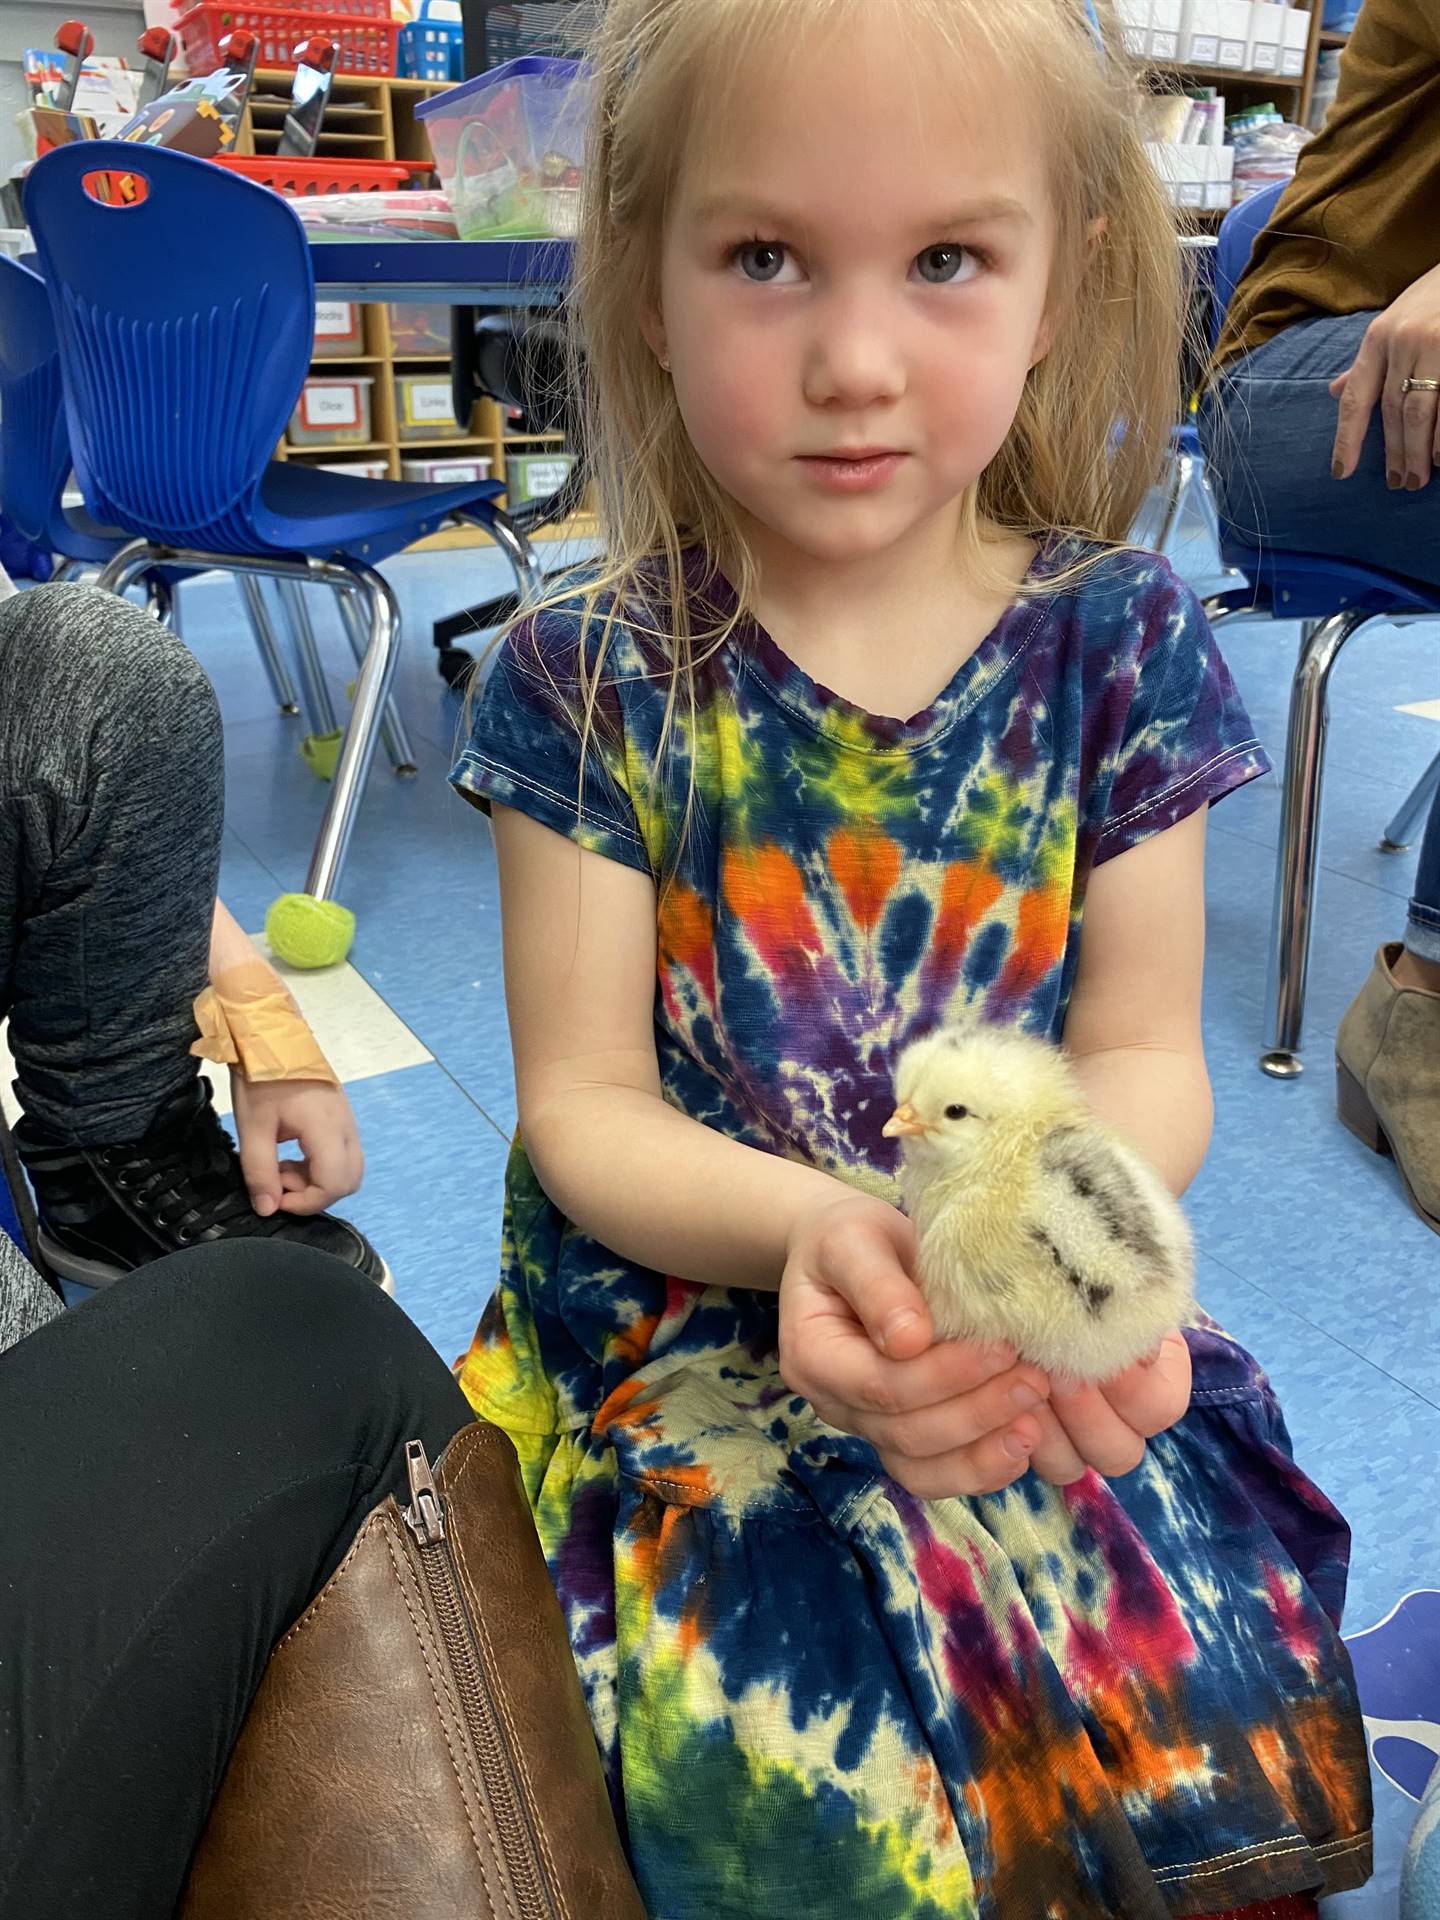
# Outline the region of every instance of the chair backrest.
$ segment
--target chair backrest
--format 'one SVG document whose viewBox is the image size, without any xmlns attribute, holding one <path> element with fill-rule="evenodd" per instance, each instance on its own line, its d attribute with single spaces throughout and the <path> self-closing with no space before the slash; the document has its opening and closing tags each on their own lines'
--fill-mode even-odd
<svg viewBox="0 0 1440 1920">
<path fill-rule="evenodd" d="M 191 155 L 116 141 L 90 141 L 57 148 L 38 162 L 26 180 L 25 203 L 57 332 L 70 444 L 80 486 L 95 517 L 163 543 L 241 552 L 254 543 L 249 510 L 307 375 L 313 337 L 314 279 L 304 229 L 295 211 L 271 190 Z M 129 177 L 134 197 L 100 198 L 101 185 Z"/>
<path fill-rule="evenodd" d="M 1231 209 L 1221 223 L 1214 255 L 1213 272 L 1212 345 L 1217 341 L 1233 294 L 1249 263 L 1255 241 L 1267 225 L 1288 182 L 1280 181 L 1260 191 Z"/>
<path fill-rule="evenodd" d="M 51 525 L 58 515 L 71 460 L 66 430 L 59 356 L 54 324 L 43 280 L 26 265 L 0 254 L 0 508 L 23 536 L 40 546 L 51 546 Z"/>
</svg>

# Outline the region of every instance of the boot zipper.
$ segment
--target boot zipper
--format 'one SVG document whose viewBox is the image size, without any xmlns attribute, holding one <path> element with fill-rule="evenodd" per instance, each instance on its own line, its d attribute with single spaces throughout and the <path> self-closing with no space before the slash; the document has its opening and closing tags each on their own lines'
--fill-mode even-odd
<svg viewBox="0 0 1440 1920">
<path fill-rule="evenodd" d="M 533 1823 L 518 1785 L 513 1755 L 463 1600 L 449 1539 L 444 1505 L 420 1440 L 405 1445 L 410 1501 L 402 1516 L 416 1543 L 421 1568 L 455 1680 L 459 1702 L 483 1778 L 486 1800 L 498 1832 L 502 1854 L 513 1884 L 521 1920 L 555 1920 L 555 1908 L 541 1868 Z"/>
</svg>

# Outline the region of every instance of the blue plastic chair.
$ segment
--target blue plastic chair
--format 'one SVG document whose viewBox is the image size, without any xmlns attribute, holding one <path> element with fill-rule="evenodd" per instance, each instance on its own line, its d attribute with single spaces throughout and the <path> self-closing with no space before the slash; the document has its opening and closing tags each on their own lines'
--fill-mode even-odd
<svg viewBox="0 0 1440 1920">
<path fill-rule="evenodd" d="M 23 537 L 61 558 L 60 578 L 77 577 L 92 568 L 104 568 L 128 542 L 128 535 L 99 525 L 80 507 L 66 505 L 64 495 L 72 464 L 65 419 L 58 346 L 53 318 L 42 278 L 23 263 L 0 255 L 0 506 Z M 253 601 L 249 605 L 252 627 L 281 712 L 298 713 L 294 688 L 263 609 L 257 622 Z M 178 629 L 178 604 L 170 574 L 158 569 L 144 575 L 143 584 L 150 607 L 163 622 Z M 245 584 L 258 594 L 258 582 L 247 580 Z"/>
<path fill-rule="evenodd" d="M 134 537 L 100 577 L 114 591 L 156 563 L 183 573 L 218 568 L 333 588 L 361 667 L 350 718 L 305 889 L 324 899 L 335 891 L 380 729 L 398 656 L 399 611 L 377 565 L 454 518 L 483 525 L 511 559 L 524 598 L 539 576 L 532 550 L 496 507 L 499 483 L 429 486 L 373 481 L 272 459 L 310 369 L 315 281 L 303 226 L 292 207 L 268 189 L 192 156 L 120 142 L 93 141 L 57 148 L 36 164 L 26 182 L 26 208 L 56 325 L 70 443 L 79 484 L 92 514 Z M 398 767 L 410 760 L 397 717 L 391 715 L 390 748 Z M 133 180 L 133 197 L 99 198 L 100 180 Z"/>
<path fill-rule="evenodd" d="M 1220 550 L 1223 561 L 1242 575 L 1246 584 L 1210 597 L 1205 608 L 1214 626 L 1260 616 L 1301 621 L 1301 639 L 1289 705 L 1267 1002 L 1267 1045 L 1259 1062 L 1275 1078 L 1292 1078 L 1299 1074 L 1319 845 L 1330 675 L 1341 650 L 1356 633 L 1376 622 L 1392 624 L 1440 616 L 1440 589 L 1349 561 L 1254 544 L 1222 520 Z M 1225 311 L 1248 264 L 1255 240 L 1270 222 L 1284 182 L 1235 207 L 1222 222 L 1215 257 L 1214 331 L 1217 338 Z M 1387 827 L 1379 845 L 1386 851 L 1400 851 L 1440 785 L 1439 756 Z"/>
</svg>

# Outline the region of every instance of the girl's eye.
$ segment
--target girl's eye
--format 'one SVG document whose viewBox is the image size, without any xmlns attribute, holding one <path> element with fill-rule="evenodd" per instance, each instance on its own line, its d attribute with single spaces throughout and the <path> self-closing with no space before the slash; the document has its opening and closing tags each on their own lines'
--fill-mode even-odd
<svg viewBox="0 0 1440 1920">
<path fill-rule="evenodd" d="M 951 243 L 937 245 L 927 248 L 918 255 L 914 264 L 920 278 L 930 284 L 941 285 L 967 281 L 975 276 L 982 264 L 980 257 L 970 248 Z"/>
<path fill-rule="evenodd" d="M 755 241 L 743 245 L 736 249 L 731 259 L 742 275 L 753 282 L 763 284 L 788 281 L 794 277 L 794 268 L 788 257 L 788 250 L 779 243 Z"/>
<path fill-rule="evenodd" d="M 945 1119 L 953 1121 L 961 1121 L 968 1117 L 969 1109 L 961 1104 L 950 1104 L 944 1110 Z"/>
</svg>

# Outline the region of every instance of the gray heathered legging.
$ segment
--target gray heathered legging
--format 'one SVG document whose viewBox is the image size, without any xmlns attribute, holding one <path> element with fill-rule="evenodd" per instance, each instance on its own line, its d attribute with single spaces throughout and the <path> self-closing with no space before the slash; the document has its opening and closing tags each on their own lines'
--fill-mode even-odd
<svg viewBox="0 0 1440 1920">
<path fill-rule="evenodd" d="M 0 602 L 0 1015 L 8 1011 L 19 1098 L 29 1117 L 81 1144 L 128 1142 L 144 1134 L 160 1105 L 194 1076 L 192 1000 L 204 984 L 223 821 L 223 740 L 216 701 L 207 677 L 182 644 L 130 604 L 85 586 L 40 587 Z"/>
</svg>

